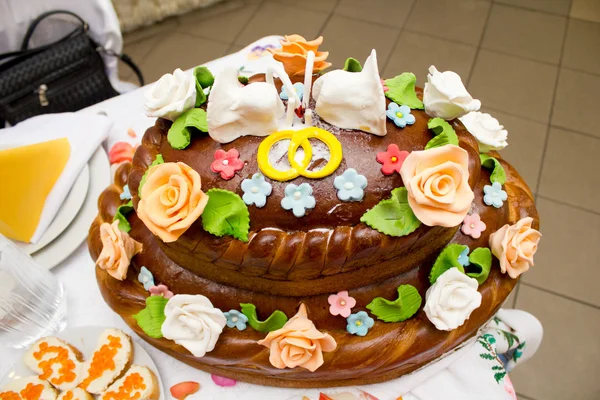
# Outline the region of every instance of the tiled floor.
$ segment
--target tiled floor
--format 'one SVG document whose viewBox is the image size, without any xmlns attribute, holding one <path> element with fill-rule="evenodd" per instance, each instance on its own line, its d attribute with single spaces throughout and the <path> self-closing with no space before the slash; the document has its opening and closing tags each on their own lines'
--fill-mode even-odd
<svg viewBox="0 0 600 400">
<path fill-rule="evenodd" d="M 517 292 L 512 295 L 513 306 L 532 312 L 545 326 L 545 339 L 537 356 L 513 372 L 512 377 L 521 398 L 537 400 L 568 399 L 600 399 L 600 292 L 596 286 L 600 278 L 600 175 L 597 161 L 600 153 L 600 128 L 597 121 L 600 93 L 600 0 L 230 0 L 210 8 L 167 20 L 159 24 L 125 36 L 125 49 L 141 66 L 149 83 L 177 67 L 188 68 L 235 51 L 259 37 L 272 34 L 299 33 L 309 38 L 325 35 L 324 49 L 331 52 L 330 59 L 338 68 L 348 56 L 364 59 L 372 47 L 377 49 L 380 68 L 385 78 L 406 71 L 414 72 L 422 84 L 429 65 L 434 64 L 441 70 L 454 70 L 460 74 L 473 95 L 482 100 L 484 110 L 496 116 L 509 130 L 509 146 L 502 154 L 516 165 L 537 196 L 544 237 L 533 270 L 525 274 Z M 123 69 L 125 79 L 132 76 Z"/>
</svg>

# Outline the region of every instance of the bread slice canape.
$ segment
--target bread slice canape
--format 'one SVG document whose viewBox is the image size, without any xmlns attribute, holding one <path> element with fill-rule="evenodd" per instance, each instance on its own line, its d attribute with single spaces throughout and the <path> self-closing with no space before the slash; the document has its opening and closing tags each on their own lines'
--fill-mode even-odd
<svg viewBox="0 0 600 400">
<path fill-rule="evenodd" d="M 36 376 L 29 376 L 14 380 L 7 384 L 0 392 L 0 400 L 56 400 L 58 393 L 56 389 L 46 381 L 40 379 Z"/>
<path fill-rule="evenodd" d="M 58 396 L 57 400 L 93 400 L 93 399 L 92 395 L 88 393 L 84 390 L 80 388 L 74 388 L 63 392 Z"/>
<path fill-rule="evenodd" d="M 127 400 L 131 399 L 142 400 L 158 400 L 160 393 L 158 382 L 156 376 L 149 368 L 142 366 L 132 365 L 130 369 L 119 379 L 111 385 L 101 397 L 101 400 Z"/>
<path fill-rule="evenodd" d="M 131 338 L 121 330 L 110 328 L 103 331 L 98 340 L 97 347 L 89 360 L 85 362 L 83 375 L 84 377 L 79 386 L 81 388 L 92 394 L 99 394 L 105 391 L 107 387 L 123 374 L 127 370 L 133 359 L 133 349 Z"/>
<path fill-rule="evenodd" d="M 80 351 L 68 343 L 56 337 L 45 337 L 37 341 L 24 353 L 23 360 L 24 364 L 38 375 L 40 379 L 49 381 L 54 387 L 62 391 L 76 387 L 82 381 L 83 363 L 83 357 Z"/>
</svg>

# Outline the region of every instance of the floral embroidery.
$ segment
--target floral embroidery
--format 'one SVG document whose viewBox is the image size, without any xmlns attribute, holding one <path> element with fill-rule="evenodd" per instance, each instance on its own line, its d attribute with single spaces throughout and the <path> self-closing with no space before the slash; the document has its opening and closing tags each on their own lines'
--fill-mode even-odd
<svg viewBox="0 0 600 400">
<path fill-rule="evenodd" d="M 236 328 L 240 331 L 246 330 L 246 325 L 248 321 L 248 317 L 239 311 L 235 310 L 231 310 L 224 313 L 227 321 L 226 323 L 229 328 Z"/>
<path fill-rule="evenodd" d="M 411 108 L 405 105 L 398 105 L 397 103 L 391 102 L 388 106 L 387 112 L 386 113 L 387 117 L 391 119 L 397 127 L 403 128 L 407 125 L 412 125 L 416 121 L 415 116 L 411 114 Z"/>
<path fill-rule="evenodd" d="M 507 193 L 502 189 L 502 185 L 498 182 L 494 182 L 491 186 L 489 185 L 484 185 L 484 197 L 483 199 L 485 204 L 489 206 L 494 206 L 495 208 L 499 208 L 503 206 L 503 201 L 507 200 Z"/>
<path fill-rule="evenodd" d="M 169 299 L 173 297 L 174 293 L 169 290 L 167 286 L 163 284 L 158 284 L 160 285 L 149 287 L 149 291 L 151 294 L 151 296 L 161 296 L 165 298 L 165 299 Z"/>
<path fill-rule="evenodd" d="M 458 257 L 458 262 L 464 267 L 469 266 L 470 264 L 469 258 L 468 255 L 470 250 L 469 247 L 465 246 L 465 248 Z"/>
<path fill-rule="evenodd" d="M 242 198 L 247 205 L 254 205 L 259 208 L 263 207 L 266 203 L 266 197 L 270 195 L 272 191 L 272 185 L 266 181 L 264 176 L 260 173 L 255 173 L 251 179 L 244 179 L 242 182 L 241 187 L 244 192 Z"/>
<path fill-rule="evenodd" d="M 400 173 L 400 170 L 404 161 L 408 156 L 410 152 L 404 151 L 400 151 L 396 144 L 389 144 L 386 152 L 379 152 L 376 157 L 377 162 L 383 165 L 381 169 L 382 173 L 386 175 L 390 175 L 395 172 Z"/>
<path fill-rule="evenodd" d="M 513 400 L 518 400 L 514 387 L 511 380 L 507 374 L 504 379 L 504 390 L 510 395 Z"/>
<path fill-rule="evenodd" d="M 358 174 L 354 168 L 350 168 L 344 171 L 342 175 L 335 177 L 334 182 L 334 187 L 338 189 L 337 194 L 338 198 L 343 201 L 361 201 L 364 196 L 364 189 L 367 185 L 367 178 L 363 175 Z"/>
<path fill-rule="evenodd" d="M 358 335 L 359 336 L 364 336 L 368 333 L 369 329 L 374 326 L 374 320 L 364 311 L 359 311 L 358 313 L 352 314 L 346 319 L 348 323 L 346 328 L 349 333 Z"/>
<path fill-rule="evenodd" d="M 335 316 L 339 315 L 346 318 L 350 316 L 351 310 L 356 304 L 356 300 L 348 295 L 348 291 L 341 291 L 336 294 L 328 296 L 328 302 L 330 306 L 329 310 L 331 314 Z"/>
<path fill-rule="evenodd" d="M 294 89 L 300 101 L 302 101 L 304 89 L 304 84 L 300 82 L 298 82 L 293 84 Z M 289 96 L 284 85 L 282 88 L 280 95 L 281 100 L 289 100 Z"/>
<path fill-rule="evenodd" d="M 484 353 L 479 354 L 480 358 L 486 360 L 495 361 L 495 364 L 491 368 L 494 373 L 494 377 L 495 381 L 499 384 L 506 375 L 506 372 L 501 362 L 498 358 L 494 349 L 493 344 L 497 341 L 491 333 L 487 333 L 478 337 L 477 342 L 485 349 Z"/>
<path fill-rule="evenodd" d="M 470 236 L 474 239 L 477 239 L 481 237 L 481 233 L 486 230 L 486 225 L 481 219 L 479 213 L 474 213 L 470 215 L 467 215 L 464 220 L 461 229 L 462 233 L 466 235 Z"/>
<path fill-rule="evenodd" d="M 296 217 L 300 217 L 304 216 L 307 209 L 311 209 L 315 207 L 316 203 L 315 199 L 312 195 L 313 189 L 308 183 L 303 183 L 300 185 L 288 184 L 285 189 L 285 196 L 281 201 L 281 205 L 286 211 L 291 209 Z"/>
<path fill-rule="evenodd" d="M 138 279 L 140 283 L 142 283 L 145 289 L 145 290 L 149 291 L 154 285 L 155 287 L 154 279 L 152 273 L 144 266 L 142 266 L 140 271 L 138 275 Z"/>
<path fill-rule="evenodd" d="M 123 187 L 123 191 L 120 195 L 120 199 L 123 200 L 128 200 L 132 199 L 131 193 L 130 192 L 129 187 L 127 184 Z"/>
<path fill-rule="evenodd" d="M 233 178 L 235 172 L 242 169 L 245 163 L 239 159 L 239 152 L 235 149 L 231 149 L 227 152 L 221 149 L 220 149 L 215 152 L 214 156 L 215 160 L 211 163 L 211 170 L 216 173 L 220 173 L 221 177 L 226 180 Z"/>
<path fill-rule="evenodd" d="M 131 162 L 136 149 L 130 144 L 126 142 L 118 142 L 113 145 L 109 151 L 109 156 L 110 164 L 115 164 L 127 161 Z"/>
</svg>

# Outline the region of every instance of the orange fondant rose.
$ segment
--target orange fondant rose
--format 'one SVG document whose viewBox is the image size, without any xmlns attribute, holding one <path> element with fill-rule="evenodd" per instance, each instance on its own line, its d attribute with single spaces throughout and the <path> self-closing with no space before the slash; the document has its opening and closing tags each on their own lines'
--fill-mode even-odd
<svg viewBox="0 0 600 400">
<path fill-rule="evenodd" d="M 532 228 L 533 218 L 527 217 L 520 220 L 514 225 L 505 225 L 497 231 L 490 235 L 489 242 L 492 252 L 499 260 L 502 273 L 508 273 L 510 277 L 514 279 L 534 265 L 533 257 L 536 252 L 539 241 L 542 236 L 540 232 Z"/>
<path fill-rule="evenodd" d="M 184 162 L 160 164 L 152 167 L 148 170 L 146 181 L 141 190 L 141 197 L 137 207 L 137 214 L 151 232 L 166 242 L 172 242 L 178 239 L 189 227 L 195 221 L 200 217 L 208 201 L 208 196 L 201 189 L 201 180 L 199 174 Z"/>
<path fill-rule="evenodd" d="M 324 363 L 322 352 L 329 352 L 335 350 L 337 344 L 331 335 L 322 333 L 318 331 L 312 322 L 307 317 L 306 305 L 302 304 L 297 314 L 293 317 L 280 329 L 269 333 L 266 338 L 257 343 L 270 348 L 270 361 L 273 366 L 280 369 L 287 368 L 303 367 L 313 372 Z"/>
<path fill-rule="evenodd" d="M 124 232 L 119 229 L 119 221 L 115 221 L 111 224 L 104 222 L 100 227 L 100 235 L 103 248 L 95 264 L 100 268 L 107 271 L 114 279 L 122 280 L 126 277 L 128 268 L 132 257 L 136 254 L 142 251 L 142 244 L 131 238 L 128 233 Z"/>
<path fill-rule="evenodd" d="M 312 41 L 308 41 L 303 37 L 299 35 L 288 35 L 281 42 L 282 47 L 277 49 L 268 49 L 272 53 L 274 59 L 283 63 L 285 70 L 290 77 L 303 74 L 306 66 L 307 55 L 309 51 L 313 51 L 315 55 L 313 70 L 314 74 L 331 66 L 331 63 L 325 62 L 330 52 L 321 52 L 317 51 L 318 47 L 322 44 L 323 40 L 322 36 Z"/>
<path fill-rule="evenodd" d="M 432 226 L 454 227 L 460 224 L 468 212 L 474 198 L 474 194 L 468 183 L 468 153 L 462 148 L 451 144 L 422 151 L 414 151 L 406 158 L 401 168 L 400 173 L 407 190 L 409 204 L 418 219 L 425 225 Z"/>
</svg>

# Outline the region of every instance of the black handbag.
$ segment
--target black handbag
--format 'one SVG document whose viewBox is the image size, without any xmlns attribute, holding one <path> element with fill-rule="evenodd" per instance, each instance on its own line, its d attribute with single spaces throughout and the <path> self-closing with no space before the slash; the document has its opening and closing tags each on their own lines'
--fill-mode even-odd
<svg viewBox="0 0 600 400">
<path fill-rule="evenodd" d="M 0 54 L 0 128 L 4 127 L 4 120 L 14 125 L 26 119 L 40 114 L 76 111 L 120 94 L 111 85 L 105 70 L 105 65 L 100 53 L 105 53 L 119 58 L 134 70 L 142 87 L 144 83 L 142 73 L 127 55 L 110 53 L 91 39 L 87 34 L 88 26 L 79 16 L 69 11 L 57 10 L 42 14 L 32 22 L 24 38 L 20 51 Z M 63 38 L 53 43 L 32 49 L 28 49 L 30 39 L 40 22 L 51 15 L 66 14 L 78 19 L 80 25 Z"/>
</svg>

